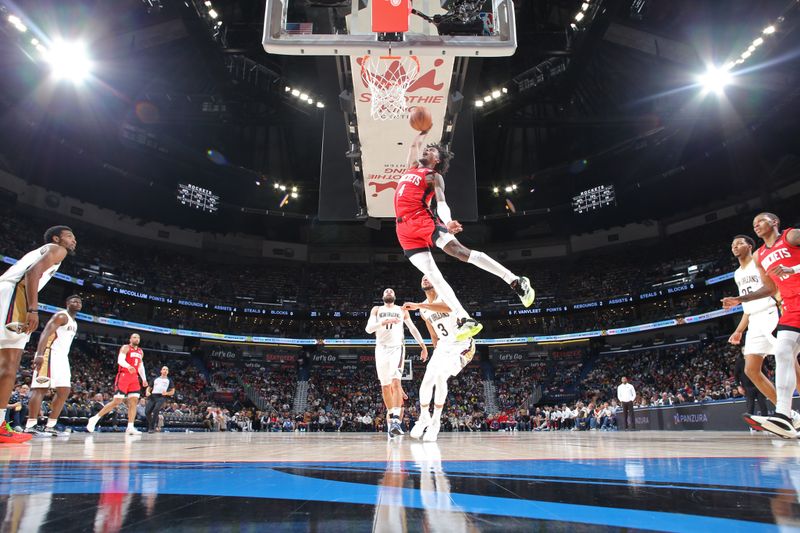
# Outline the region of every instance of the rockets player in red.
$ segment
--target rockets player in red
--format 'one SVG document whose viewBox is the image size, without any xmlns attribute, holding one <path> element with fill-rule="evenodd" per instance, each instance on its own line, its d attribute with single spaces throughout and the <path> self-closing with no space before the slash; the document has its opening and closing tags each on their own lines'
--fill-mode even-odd
<svg viewBox="0 0 800 533">
<path fill-rule="evenodd" d="M 431 250 L 434 245 L 449 255 L 464 262 L 468 262 L 501 278 L 517 293 L 526 308 L 534 302 L 535 294 L 528 277 L 519 277 L 483 252 L 468 249 L 453 236 L 463 230 L 462 225 L 453 219 L 445 198 L 445 183 L 442 175 L 446 173 L 452 156 L 443 146 L 431 144 L 422 148 L 427 132 L 421 132 L 415 139 L 409 151 L 408 169 L 399 181 L 394 198 L 397 236 L 405 255 L 429 280 L 444 303 L 456 313 L 457 322 L 456 339 L 460 341 L 474 336 L 481 331 L 482 325 L 468 315 L 435 263 Z M 434 195 L 436 200 L 435 210 L 430 206 Z"/>
<path fill-rule="evenodd" d="M 142 433 L 134 427 L 137 405 L 140 395 L 141 388 L 148 386 L 143 360 L 143 350 L 139 347 L 140 341 L 140 335 L 135 333 L 130 336 L 129 344 L 121 346 L 118 357 L 118 371 L 115 381 L 115 392 L 112 402 L 106 405 L 95 415 L 88 420 L 87 431 L 91 433 L 101 418 L 116 408 L 127 397 L 128 417 L 127 434 L 137 434 Z"/>
<path fill-rule="evenodd" d="M 777 396 L 776 412 L 774 416 L 746 416 L 750 424 L 778 435 L 784 438 L 795 438 L 799 435 L 792 425 L 791 414 L 792 396 L 797 385 L 794 369 L 794 363 L 800 349 L 800 230 L 794 229 L 779 230 L 780 221 L 777 215 L 765 212 L 757 215 L 753 221 L 754 233 L 765 242 L 757 251 L 754 258 L 759 273 L 762 279 L 763 287 L 748 294 L 735 297 L 727 297 L 722 300 L 724 308 L 729 309 L 741 303 L 773 295 L 776 291 L 780 291 L 783 301 L 783 313 L 778 322 L 775 347 L 776 371 L 775 375 Z"/>
</svg>

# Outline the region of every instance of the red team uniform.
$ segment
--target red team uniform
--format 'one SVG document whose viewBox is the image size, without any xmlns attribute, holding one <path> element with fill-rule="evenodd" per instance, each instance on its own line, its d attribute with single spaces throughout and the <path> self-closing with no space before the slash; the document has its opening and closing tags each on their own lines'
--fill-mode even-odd
<svg viewBox="0 0 800 533">
<path fill-rule="evenodd" d="M 800 332 L 800 273 L 781 276 L 769 275 L 780 292 L 783 299 L 783 313 L 779 321 L 778 330 L 788 330 Z M 786 241 L 786 236 L 792 230 L 787 228 L 770 248 L 763 244 L 757 251 L 756 256 L 758 262 L 766 272 L 776 265 L 788 267 L 793 267 L 800 264 L 800 247 L 793 246 Z"/>
<path fill-rule="evenodd" d="M 436 171 L 425 167 L 409 168 L 399 181 L 394 198 L 395 214 L 397 218 L 396 232 L 401 246 L 407 256 L 417 252 L 426 251 L 433 247 L 436 236 L 439 232 L 447 233 L 447 229 L 431 210 L 430 204 L 434 194 L 433 185 L 427 182 L 426 177 Z"/>
<path fill-rule="evenodd" d="M 129 350 L 125 357 L 126 362 L 136 370 L 133 374 L 125 367 L 118 365 L 118 373 L 115 380 L 115 389 L 117 394 L 122 394 L 127 395 L 133 393 L 139 393 L 141 390 L 139 371 L 143 356 L 142 348 L 129 345 Z"/>
</svg>

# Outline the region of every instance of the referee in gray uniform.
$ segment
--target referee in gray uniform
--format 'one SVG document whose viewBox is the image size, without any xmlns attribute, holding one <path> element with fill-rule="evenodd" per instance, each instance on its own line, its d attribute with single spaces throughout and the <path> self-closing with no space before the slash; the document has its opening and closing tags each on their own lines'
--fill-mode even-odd
<svg viewBox="0 0 800 533">
<path fill-rule="evenodd" d="M 173 396 L 175 392 L 174 381 L 168 377 L 169 371 L 168 366 L 163 366 L 159 377 L 152 381 L 152 385 L 148 387 L 146 392 L 147 402 L 145 412 L 148 424 L 148 432 L 154 434 L 160 412 L 167 398 Z"/>
</svg>

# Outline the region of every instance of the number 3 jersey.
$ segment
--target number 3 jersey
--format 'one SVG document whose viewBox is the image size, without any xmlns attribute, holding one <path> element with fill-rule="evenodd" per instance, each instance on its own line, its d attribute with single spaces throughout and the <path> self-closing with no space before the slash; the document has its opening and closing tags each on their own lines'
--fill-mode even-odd
<svg viewBox="0 0 800 533">
<path fill-rule="evenodd" d="M 457 327 L 455 313 L 450 313 L 438 312 L 425 309 L 420 309 L 420 314 L 422 318 L 430 323 L 439 339 L 437 345 L 449 345 L 462 344 L 467 346 L 471 343 L 467 341 L 456 342 L 456 333 Z M 433 303 L 438 304 L 444 302 L 438 298 Z"/>
<path fill-rule="evenodd" d="M 383 305 L 377 309 L 377 322 L 379 323 L 384 320 L 393 318 L 400 321 L 395 324 L 388 324 L 384 326 L 380 326 L 375 332 L 376 338 L 376 345 L 384 347 L 392 347 L 404 345 L 404 335 L 403 312 L 402 308 L 396 305 L 389 306 Z"/>
<path fill-rule="evenodd" d="M 759 289 L 763 286 L 759 272 L 757 268 L 755 260 L 751 260 L 745 267 L 739 267 L 734 274 L 735 281 L 738 287 L 740 296 L 749 294 Z M 743 312 L 749 315 L 753 315 L 762 311 L 775 308 L 776 304 L 775 300 L 771 297 L 767 297 L 742 303 Z"/>
</svg>

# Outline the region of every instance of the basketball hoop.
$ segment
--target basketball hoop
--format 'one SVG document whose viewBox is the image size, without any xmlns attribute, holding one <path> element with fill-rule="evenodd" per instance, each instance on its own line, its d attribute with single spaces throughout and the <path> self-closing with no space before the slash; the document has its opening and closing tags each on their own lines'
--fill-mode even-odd
<svg viewBox="0 0 800 533">
<path fill-rule="evenodd" d="M 402 118 L 407 111 L 405 95 L 409 87 L 416 79 L 420 70 L 420 62 L 416 56 L 372 56 L 366 55 L 361 58 L 361 77 L 364 84 L 369 88 L 371 95 L 371 115 L 374 120 L 391 120 Z"/>
</svg>

